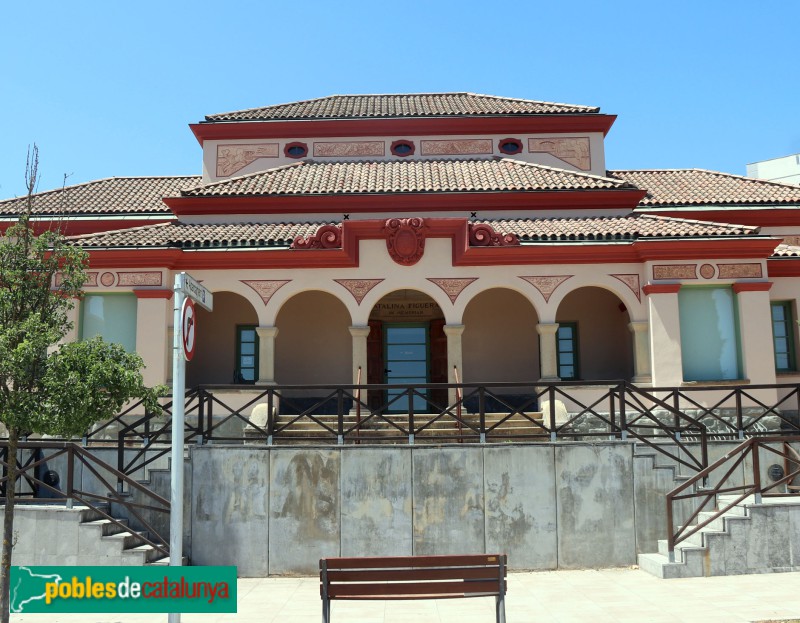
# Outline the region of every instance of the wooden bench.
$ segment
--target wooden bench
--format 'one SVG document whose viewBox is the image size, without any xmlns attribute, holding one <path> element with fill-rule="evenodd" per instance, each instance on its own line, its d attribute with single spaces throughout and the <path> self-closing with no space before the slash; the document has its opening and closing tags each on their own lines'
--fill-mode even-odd
<svg viewBox="0 0 800 623">
<path fill-rule="evenodd" d="M 323 623 L 330 623 L 330 602 L 335 599 L 348 600 L 396 600 L 494 596 L 496 600 L 496 623 L 505 623 L 506 554 L 479 554 L 474 555 L 330 558 L 320 560 L 320 586 L 323 614 Z"/>
</svg>

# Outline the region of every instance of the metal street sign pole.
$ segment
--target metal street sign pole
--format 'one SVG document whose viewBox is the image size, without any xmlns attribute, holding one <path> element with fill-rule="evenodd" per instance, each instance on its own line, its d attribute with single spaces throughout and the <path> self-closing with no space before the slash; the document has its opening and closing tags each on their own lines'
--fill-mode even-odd
<svg viewBox="0 0 800 623">
<path fill-rule="evenodd" d="M 210 312 L 213 308 L 213 298 L 211 292 L 185 273 L 175 275 L 174 289 L 173 344 L 173 369 L 171 459 L 170 537 L 170 566 L 182 566 L 183 559 L 182 550 L 184 495 L 184 462 L 185 378 L 186 359 L 183 320 L 184 301 L 188 296 Z M 168 623 L 180 623 L 180 613 L 168 613 Z"/>
</svg>

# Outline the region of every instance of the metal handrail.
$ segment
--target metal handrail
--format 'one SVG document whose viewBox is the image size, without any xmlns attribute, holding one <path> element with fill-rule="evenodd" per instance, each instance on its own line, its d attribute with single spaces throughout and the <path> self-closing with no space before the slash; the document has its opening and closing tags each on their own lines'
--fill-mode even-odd
<svg viewBox="0 0 800 623">
<path fill-rule="evenodd" d="M 48 502 L 63 501 L 69 506 L 77 501 L 116 525 L 125 531 L 132 532 L 130 527 L 106 511 L 99 503 L 115 504 L 125 508 L 130 516 L 134 517 L 147 533 L 136 532 L 137 538 L 164 556 L 169 555 L 169 541 L 142 515 L 142 511 L 150 511 L 169 515 L 170 509 L 169 501 L 150 490 L 145 486 L 96 457 L 88 450 L 73 442 L 18 442 L 18 451 L 31 450 L 31 459 L 22 464 L 14 457 L 18 467 L 16 482 L 11 485 L 15 487 L 23 479 L 31 489 L 28 493 L 19 492 L 14 497 L 36 499 L 42 489 L 52 495 L 45 498 Z M 67 459 L 67 474 L 65 490 L 60 490 L 37 477 L 35 469 L 62 455 Z M 90 472 L 107 492 L 106 494 L 84 490 L 75 480 L 75 466 L 79 463 Z M 4 504 L 8 481 L 8 442 L 2 441 L 0 445 L 0 463 L 2 474 L 0 485 L 3 495 L 0 499 Z M 106 478 L 105 473 L 128 486 L 128 491 L 134 489 L 142 494 L 149 503 L 139 503 L 131 500 Z"/>
<path fill-rule="evenodd" d="M 795 496 L 800 494 L 796 491 L 788 491 L 789 485 L 800 473 L 800 466 L 797 462 L 798 453 L 787 444 L 800 443 L 800 436 L 751 437 L 668 493 L 666 497 L 667 515 L 667 548 L 670 561 L 674 561 L 675 546 L 698 532 L 750 496 L 754 496 L 755 503 L 760 503 L 763 496 Z M 786 473 L 767 487 L 762 487 L 760 454 L 761 450 L 777 455 L 798 465 L 794 471 Z M 678 528 L 675 524 L 674 504 L 678 501 L 700 499 L 700 503 Z M 737 467 L 744 464 L 750 455 L 752 468 L 749 473 L 752 477 L 752 482 L 739 485 L 730 485 L 730 479 Z M 737 494 L 733 501 L 718 508 L 705 520 L 693 523 L 712 501 L 717 504 L 719 495 L 728 493 Z M 709 487 L 708 482 L 712 473 L 727 464 L 727 470 L 715 485 Z M 787 493 L 767 493 L 783 484 L 787 485 Z M 782 444 L 782 451 L 767 444 Z"/>
</svg>

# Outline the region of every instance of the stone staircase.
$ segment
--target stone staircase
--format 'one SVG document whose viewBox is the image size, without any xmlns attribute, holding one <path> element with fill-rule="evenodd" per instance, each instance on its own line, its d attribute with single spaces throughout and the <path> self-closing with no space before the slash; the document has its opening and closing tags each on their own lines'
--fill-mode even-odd
<svg viewBox="0 0 800 623">
<path fill-rule="evenodd" d="M 693 535 L 675 546 L 674 561 L 669 560 L 666 540 L 659 540 L 657 553 L 640 554 L 638 560 L 640 568 L 660 578 L 677 578 L 796 571 L 800 570 L 800 501 L 795 498 L 765 498 L 758 504 L 751 496 L 730 509 Z M 719 495 L 716 508 L 723 508 L 736 500 L 735 496 Z M 699 524 L 714 516 L 716 511 L 703 511 L 698 516 Z"/>
<path fill-rule="evenodd" d="M 148 534 L 129 527 L 126 519 L 120 519 L 121 526 L 106 518 L 100 513 L 86 506 L 76 506 L 69 508 L 59 504 L 34 504 L 20 503 L 15 506 L 15 522 L 16 542 L 13 555 L 15 565 L 102 565 L 139 566 L 149 564 L 163 564 L 163 555 L 143 540 Z M 97 506 L 108 514 L 108 506 Z"/>
<path fill-rule="evenodd" d="M 272 441 L 276 444 L 291 444 L 328 441 L 335 444 L 337 440 L 333 434 L 321 426 L 319 421 L 334 431 L 338 430 L 338 415 L 314 415 L 315 421 L 308 417 L 302 417 L 293 422 L 297 415 L 278 415 L 277 428 L 286 426 Z M 464 425 L 459 432 L 455 418 L 448 415 L 430 414 L 414 414 L 414 424 L 417 429 L 423 429 L 415 435 L 415 443 L 440 443 L 458 440 L 460 434 L 465 438 L 474 438 L 478 435 L 470 426 L 478 430 L 480 419 L 478 414 L 462 413 L 462 419 L 471 426 Z M 362 415 L 358 438 L 366 443 L 405 443 L 409 439 L 402 431 L 408 428 L 408 414 L 389 414 L 379 417 L 374 416 L 368 419 L 366 414 Z M 502 424 L 489 435 L 487 441 L 504 441 L 510 437 L 549 439 L 549 434 L 518 412 L 509 418 L 507 413 L 485 413 L 485 424 L 487 429 L 508 417 Z M 356 426 L 357 416 L 352 412 L 344 417 L 344 430 L 347 431 Z M 542 413 L 528 413 L 537 424 L 542 423 Z M 348 441 L 355 439 L 355 431 L 345 433 Z M 248 437 L 251 443 L 264 443 L 255 437 Z"/>
</svg>

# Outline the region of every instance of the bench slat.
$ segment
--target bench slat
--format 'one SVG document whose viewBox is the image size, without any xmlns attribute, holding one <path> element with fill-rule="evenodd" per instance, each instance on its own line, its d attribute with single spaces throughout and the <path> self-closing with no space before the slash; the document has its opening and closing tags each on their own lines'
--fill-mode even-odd
<svg viewBox="0 0 800 623">
<path fill-rule="evenodd" d="M 482 579 L 499 581 L 499 569 L 495 567 L 466 567 L 462 568 L 407 568 L 340 570 L 328 570 L 328 582 L 332 584 L 344 582 L 374 581 L 378 582 L 391 581 L 431 580 L 454 579 L 467 579 L 471 580 Z"/>
<path fill-rule="evenodd" d="M 500 587 L 498 581 L 455 581 L 448 582 L 400 583 L 396 584 L 386 583 L 358 583 L 339 585 L 330 585 L 328 589 L 329 598 L 333 599 L 354 598 L 369 596 L 375 599 L 396 599 L 405 596 L 412 596 L 431 595 L 433 599 L 442 596 L 466 596 L 470 595 L 481 596 L 498 595 Z"/>
<path fill-rule="evenodd" d="M 341 569 L 361 569 L 399 567 L 445 567 L 486 565 L 499 566 L 500 554 L 488 555 L 446 555 L 424 556 L 375 557 L 325 558 L 328 570 Z"/>
</svg>

